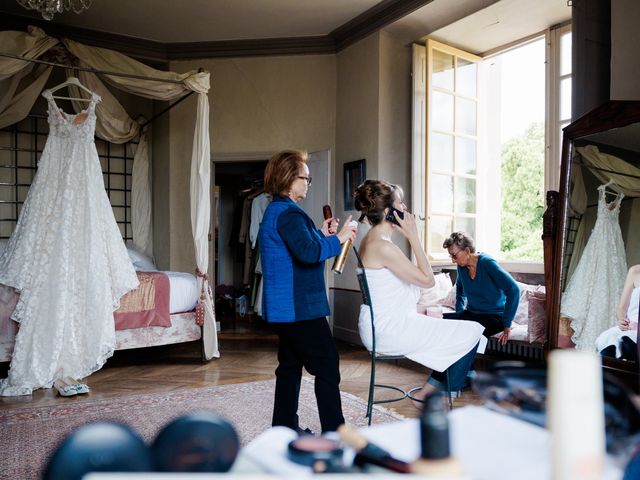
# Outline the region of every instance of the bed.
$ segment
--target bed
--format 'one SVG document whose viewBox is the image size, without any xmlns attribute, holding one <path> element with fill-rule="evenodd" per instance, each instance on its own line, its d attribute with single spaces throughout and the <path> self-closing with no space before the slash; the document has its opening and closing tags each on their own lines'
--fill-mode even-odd
<svg viewBox="0 0 640 480">
<path fill-rule="evenodd" d="M 128 247 L 129 256 L 136 271 L 140 285 L 137 289 L 129 292 L 121 298 L 119 308 L 114 314 L 116 333 L 116 350 L 121 350 L 195 341 L 202 339 L 202 327 L 196 323 L 195 307 L 199 298 L 196 275 L 182 272 L 158 271 L 152 260 L 132 247 Z M 18 329 L 18 324 L 10 319 L 18 299 L 18 293 L 12 288 L 0 284 L 0 362 L 10 361 L 16 334 Z M 0 241 L 0 253 L 4 245 Z"/>
</svg>

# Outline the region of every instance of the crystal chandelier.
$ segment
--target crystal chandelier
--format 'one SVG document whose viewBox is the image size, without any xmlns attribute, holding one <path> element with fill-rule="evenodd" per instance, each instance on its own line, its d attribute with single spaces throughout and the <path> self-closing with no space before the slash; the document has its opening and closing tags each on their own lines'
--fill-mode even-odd
<svg viewBox="0 0 640 480">
<path fill-rule="evenodd" d="M 72 10 L 77 14 L 90 7 L 93 0 L 17 0 L 18 3 L 26 9 L 39 11 L 45 20 L 52 20 L 54 15 L 57 13 L 61 13 L 66 10 Z"/>
</svg>

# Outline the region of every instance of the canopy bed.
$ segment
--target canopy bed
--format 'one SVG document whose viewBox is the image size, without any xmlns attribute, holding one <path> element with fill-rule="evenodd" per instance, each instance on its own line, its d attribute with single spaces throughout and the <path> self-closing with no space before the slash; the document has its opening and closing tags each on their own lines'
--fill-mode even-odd
<svg viewBox="0 0 640 480">
<path fill-rule="evenodd" d="M 68 76 L 78 72 L 79 79 L 65 82 L 73 109 L 80 115 L 91 92 L 103 100 L 95 106 L 95 136 L 118 145 L 138 138 L 133 165 L 131 185 L 131 220 L 133 248 L 129 249 L 132 265 L 137 267 L 139 283 L 149 287 L 146 295 L 141 288 L 123 296 L 116 317 L 116 349 L 133 348 L 201 339 L 204 359 L 210 359 L 219 355 L 212 299 L 207 273 L 208 259 L 208 237 L 210 213 L 209 186 L 210 176 L 209 111 L 208 99 L 209 73 L 192 71 L 184 74 L 156 70 L 115 51 L 87 46 L 68 39 L 60 41 L 45 34 L 42 30 L 30 27 L 28 32 L 0 31 L 0 87 L 0 128 L 19 122 L 27 116 L 46 83 L 53 66 L 64 67 Z M 166 275 L 156 272 L 155 265 L 149 263 L 152 252 L 151 197 L 147 138 L 139 123 L 131 119 L 122 106 L 106 87 L 103 81 L 118 89 L 153 100 L 181 100 L 195 91 L 198 97 L 190 176 L 191 216 L 192 232 L 196 255 L 196 280 L 171 271 Z M 9 360 L 16 326 L 7 320 L 17 300 L 12 289 L 3 288 L 0 292 L 0 361 Z M 41 59 L 44 53 L 61 48 L 73 57 L 73 64 L 65 65 Z M 181 281 L 195 298 L 172 308 Z M 136 254 L 139 260 L 147 259 L 147 265 L 136 265 Z"/>
<path fill-rule="evenodd" d="M 545 240 L 545 263 L 549 283 L 548 296 L 549 338 L 550 348 L 576 348 L 602 353 L 599 337 L 610 328 L 617 328 L 616 306 L 622 303 L 621 293 L 628 267 L 640 264 L 640 154 L 640 101 L 610 101 L 575 121 L 564 129 L 560 187 L 555 208 L 545 213 L 546 228 L 550 234 Z M 640 369 L 637 361 L 606 356 L 602 356 L 604 368 L 638 390 Z M 638 305 L 629 303 L 629 311 L 637 312 Z M 637 322 L 633 327 L 632 335 L 637 341 Z M 639 318 L 629 318 L 634 323 Z"/>
</svg>

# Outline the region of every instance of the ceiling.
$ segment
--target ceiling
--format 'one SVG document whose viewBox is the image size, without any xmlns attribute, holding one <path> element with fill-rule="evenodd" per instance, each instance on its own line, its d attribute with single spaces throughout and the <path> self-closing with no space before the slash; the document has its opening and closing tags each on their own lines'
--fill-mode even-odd
<svg viewBox="0 0 640 480">
<path fill-rule="evenodd" d="M 95 0 L 88 10 L 79 14 L 67 12 L 55 16 L 52 22 L 46 22 L 35 12 L 26 10 L 14 0 L 0 0 L 0 29 L 19 28 L 33 23 L 56 37 L 63 35 L 90 43 L 100 31 L 102 46 L 136 54 L 131 48 L 139 48 L 138 56 L 163 60 L 202 57 L 336 52 L 377 30 L 384 29 L 407 44 L 429 35 L 475 53 L 485 52 L 571 18 L 571 9 L 564 0 L 279 0 Z"/>
</svg>

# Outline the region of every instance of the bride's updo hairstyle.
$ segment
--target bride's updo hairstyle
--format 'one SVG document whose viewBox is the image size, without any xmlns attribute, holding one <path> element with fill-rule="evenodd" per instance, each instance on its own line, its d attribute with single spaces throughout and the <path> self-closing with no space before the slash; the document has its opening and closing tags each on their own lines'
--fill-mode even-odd
<svg viewBox="0 0 640 480">
<path fill-rule="evenodd" d="M 396 186 L 380 180 L 365 180 L 362 184 L 357 187 L 354 193 L 354 205 L 356 210 L 360 212 L 359 222 L 361 222 L 366 218 L 371 226 L 375 226 L 383 221 L 385 217 L 385 209 L 393 206 L 394 198 L 394 194 L 402 195 L 400 188 Z"/>
</svg>

